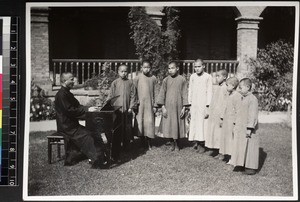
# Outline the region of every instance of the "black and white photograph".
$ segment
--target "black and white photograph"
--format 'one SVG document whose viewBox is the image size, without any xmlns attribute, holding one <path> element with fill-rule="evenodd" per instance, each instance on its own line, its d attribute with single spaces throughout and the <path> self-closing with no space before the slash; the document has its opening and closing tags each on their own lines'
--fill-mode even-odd
<svg viewBox="0 0 300 202">
<path fill-rule="evenodd" d="M 296 102 L 299 32 L 299 2 L 122 2 L 26 3 L 26 117 L 24 147 L 23 200 L 70 200 L 243 200 L 298 200 L 298 188 L 296 114 Z"/>
</svg>

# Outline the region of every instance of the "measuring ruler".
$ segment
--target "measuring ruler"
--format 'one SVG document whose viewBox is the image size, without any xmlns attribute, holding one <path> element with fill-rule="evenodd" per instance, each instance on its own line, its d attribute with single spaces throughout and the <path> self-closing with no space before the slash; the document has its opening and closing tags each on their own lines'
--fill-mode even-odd
<svg viewBox="0 0 300 202">
<path fill-rule="evenodd" d="M 18 56 L 18 33 L 18 25 L 19 21 L 18 17 L 0 17 L 0 21 L 2 18 L 2 42 L 2 88 L 2 144 L 1 167 L 1 178 L 0 185 L 8 185 L 13 186 L 18 185 L 17 176 L 17 158 L 18 126 L 17 128 L 18 120 L 17 122 L 18 114 L 18 96 L 17 94 L 18 90 L 19 70 L 18 63 L 19 65 Z"/>
</svg>

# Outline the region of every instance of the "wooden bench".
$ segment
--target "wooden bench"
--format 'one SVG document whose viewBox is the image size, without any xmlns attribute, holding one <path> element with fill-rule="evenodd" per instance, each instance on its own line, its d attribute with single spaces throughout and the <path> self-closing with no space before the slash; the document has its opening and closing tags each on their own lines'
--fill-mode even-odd
<svg viewBox="0 0 300 202">
<path fill-rule="evenodd" d="M 62 134 L 57 132 L 49 136 L 47 136 L 48 142 L 48 163 L 51 164 L 52 160 L 52 146 L 57 146 L 57 158 L 59 159 L 63 158 L 61 156 L 61 146 L 64 146 L 64 138 Z"/>
</svg>

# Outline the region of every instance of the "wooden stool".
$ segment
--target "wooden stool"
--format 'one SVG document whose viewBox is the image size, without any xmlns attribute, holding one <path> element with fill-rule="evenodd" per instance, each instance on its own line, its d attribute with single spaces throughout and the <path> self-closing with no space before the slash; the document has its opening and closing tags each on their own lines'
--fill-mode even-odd
<svg viewBox="0 0 300 202">
<path fill-rule="evenodd" d="M 61 146 L 64 145 L 64 138 L 61 134 L 56 132 L 56 133 L 53 134 L 49 136 L 47 136 L 48 142 L 48 163 L 51 164 L 52 158 L 52 147 L 53 145 L 57 145 L 57 158 L 60 159 L 61 159 Z"/>
</svg>

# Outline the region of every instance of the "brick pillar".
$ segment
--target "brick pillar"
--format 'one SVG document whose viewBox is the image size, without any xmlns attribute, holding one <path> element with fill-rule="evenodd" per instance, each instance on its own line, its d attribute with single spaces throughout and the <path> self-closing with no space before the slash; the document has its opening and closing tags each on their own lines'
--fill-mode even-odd
<svg viewBox="0 0 300 202">
<path fill-rule="evenodd" d="M 48 27 L 49 23 L 48 18 L 49 12 L 48 8 L 42 7 L 44 8 L 34 8 L 31 13 L 31 71 L 32 79 L 34 83 L 42 88 L 46 93 L 50 90 L 52 90 L 52 81 L 50 80 L 49 57 L 49 32 Z"/>
<path fill-rule="evenodd" d="M 162 13 L 162 11 L 163 7 L 145 7 L 147 13 L 159 26 L 160 27 L 162 26 L 161 21 L 164 15 L 164 13 Z"/>
<path fill-rule="evenodd" d="M 259 17 L 248 17 L 242 16 L 237 18 L 236 17 L 237 25 L 237 60 L 239 61 L 239 65 L 237 71 L 237 77 L 241 78 L 246 76 L 249 75 L 250 70 L 248 66 L 247 65 L 246 60 L 250 58 L 256 58 L 257 54 L 258 34 L 259 27 L 258 25 L 261 19 L 263 18 Z"/>
</svg>

